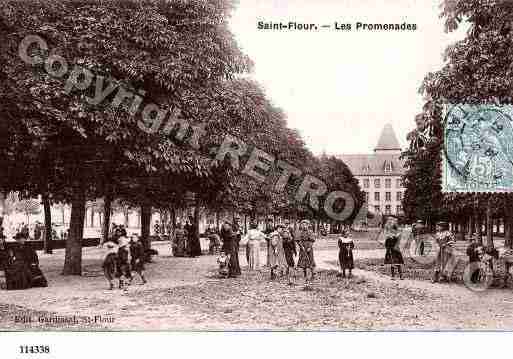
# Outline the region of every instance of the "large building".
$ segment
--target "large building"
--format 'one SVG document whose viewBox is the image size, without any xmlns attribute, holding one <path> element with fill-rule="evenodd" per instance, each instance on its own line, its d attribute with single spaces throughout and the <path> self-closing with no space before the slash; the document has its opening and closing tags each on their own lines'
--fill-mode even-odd
<svg viewBox="0 0 513 359">
<path fill-rule="evenodd" d="M 401 149 L 392 125 L 386 124 L 382 131 L 377 144 L 372 154 L 361 154 L 343 155 L 339 156 L 348 166 L 354 175 L 359 181 L 361 189 L 365 192 L 369 210 L 374 213 L 401 215 L 403 212 L 401 204 L 404 193 L 404 189 L 401 178 L 404 173 L 403 161 L 400 160 Z"/>
</svg>

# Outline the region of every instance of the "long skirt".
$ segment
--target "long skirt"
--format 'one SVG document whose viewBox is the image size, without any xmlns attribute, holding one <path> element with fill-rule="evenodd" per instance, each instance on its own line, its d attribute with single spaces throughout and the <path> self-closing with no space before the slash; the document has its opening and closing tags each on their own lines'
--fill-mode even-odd
<svg viewBox="0 0 513 359">
<path fill-rule="evenodd" d="M 238 276 L 242 273 L 241 272 L 239 261 L 239 245 L 240 244 L 236 243 L 233 245 L 233 249 L 230 254 L 229 269 L 229 276 L 233 277 Z"/>
<path fill-rule="evenodd" d="M 387 248 L 384 263 L 386 264 L 395 265 L 399 265 L 404 264 L 403 256 L 399 250 L 392 248 Z"/>
<path fill-rule="evenodd" d="M 295 256 L 295 250 L 286 245 L 284 245 L 284 251 L 285 257 L 287 264 L 288 267 L 295 267 L 295 260 L 294 256 Z"/>
<path fill-rule="evenodd" d="M 339 262 L 341 269 L 353 269 L 354 267 L 354 262 L 353 255 L 352 251 L 349 251 L 344 249 L 340 249 L 339 252 Z"/>
<path fill-rule="evenodd" d="M 270 248 L 270 253 L 269 257 L 270 261 L 270 265 L 271 269 L 283 268 L 287 268 L 287 263 L 283 247 L 281 243 L 279 243 L 274 249 L 271 245 Z"/>
<path fill-rule="evenodd" d="M 312 247 L 308 252 L 304 249 L 300 248 L 298 262 L 297 264 L 298 268 L 309 269 L 314 269 L 316 265 L 315 264 L 313 249 Z"/>
<path fill-rule="evenodd" d="M 9 265 L 5 268 L 6 285 L 6 289 L 11 290 L 27 289 L 31 287 L 32 275 L 29 266 L 23 261 L 18 260 L 13 263 Z"/>
<path fill-rule="evenodd" d="M 249 239 L 247 248 L 248 254 L 247 252 L 248 266 L 249 270 L 255 270 L 259 269 L 261 264 L 260 257 L 260 244 L 258 240 L 250 240 Z"/>
</svg>

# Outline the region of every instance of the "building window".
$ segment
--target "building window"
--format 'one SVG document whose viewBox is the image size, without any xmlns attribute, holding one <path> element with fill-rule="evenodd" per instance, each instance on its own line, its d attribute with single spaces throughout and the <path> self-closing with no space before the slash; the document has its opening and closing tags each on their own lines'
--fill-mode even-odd
<svg viewBox="0 0 513 359">
<path fill-rule="evenodd" d="M 381 206 L 378 205 L 374 206 L 374 209 L 376 213 L 379 213 L 380 211 L 380 207 Z"/>
<path fill-rule="evenodd" d="M 381 185 L 380 180 L 381 179 L 375 179 L 374 182 L 374 187 L 376 188 L 380 188 Z"/>
<path fill-rule="evenodd" d="M 368 203 L 369 201 L 369 194 L 368 192 L 364 192 L 364 201 Z"/>
<path fill-rule="evenodd" d="M 391 213 L 391 207 L 390 205 L 386 205 L 385 209 L 385 213 L 386 215 L 390 215 Z"/>
<path fill-rule="evenodd" d="M 374 195 L 374 200 L 376 201 L 380 201 L 380 192 L 375 192 Z"/>
<path fill-rule="evenodd" d="M 397 214 L 402 214 L 403 210 L 402 212 L 402 207 L 403 206 L 399 205 L 397 207 Z"/>
<path fill-rule="evenodd" d="M 385 188 L 391 188 L 391 179 L 385 179 Z"/>
<path fill-rule="evenodd" d="M 392 172 L 393 168 L 392 163 L 391 161 L 385 161 L 384 166 L 384 171 L 385 173 L 389 173 Z"/>
<path fill-rule="evenodd" d="M 386 192 L 385 195 L 385 199 L 387 202 L 391 201 L 391 192 Z"/>
<path fill-rule="evenodd" d="M 402 181 L 401 179 L 397 179 L 396 182 L 396 187 L 398 188 L 402 188 Z"/>
<path fill-rule="evenodd" d="M 401 201 L 402 199 L 402 192 L 397 192 L 396 197 L 397 201 Z"/>
<path fill-rule="evenodd" d="M 370 181 L 369 179 L 365 179 L 364 178 L 363 183 L 364 188 L 369 188 L 370 186 Z"/>
</svg>

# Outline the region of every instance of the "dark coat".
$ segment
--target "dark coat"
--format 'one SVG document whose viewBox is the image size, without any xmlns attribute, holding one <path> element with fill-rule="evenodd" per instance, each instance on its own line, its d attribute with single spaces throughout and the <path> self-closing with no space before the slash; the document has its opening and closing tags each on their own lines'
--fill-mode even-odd
<svg viewBox="0 0 513 359">
<path fill-rule="evenodd" d="M 295 238 L 299 247 L 299 256 L 297 266 L 300 268 L 306 269 L 308 268 L 312 269 L 316 266 L 314 258 L 313 248 L 313 244 L 315 240 L 313 232 L 309 230 L 305 231 L 300 230 L 296 233 Z"/>
<path fill-rule="evenodd" d="M 21 244 L 16 243 L 7 249 L 7 259 L 5 268 L 6 284 L 7 289 L 25 289 L 33 287 L 47 287 L 47 281 L 39 267 L 39 260 L 36 252 L 29 243 Z"/>
<path fill-rule="evenodd" d="M 384 264 L 390 264 L 394 265 L 405 264 L 401 253 L 398 247 L 399 236 L 395 235 L 388 235 L 385 241 L 385 245 L 386 251 Z"/>
<path fill-rule="evenodd" d="M 475 243 L 473 243 L 468 246 L 466 251 L 467 255 L 469 258 L 469 263 L 479 262 L 480 261 L 479 256 L 477 249 L 480 246 Z"/>
<path fill-rule="evenodd" d="M 145 251 L 143 246 L 141 242 L 131 242 L 130 249 L 131 260 L 131 264 L 132 270 L 133 270 L 139 273 L 145 270 L 144 265 Z"/>
<path fill-rule="evenodd" d="M 290 267 L 295 267 L 295 261 L 294 257 L 297 255 L 296 243 L 290 229 L 287 228 L 283 231 L 282 235 L 283 243 L 283 247 L 287 264 Z"/>
<path fill-rule="evenodd" d="M 353 254 L 354 244 L 352 241 L 347 243 L 343 242 L 340 238 L 338 241 L 339 253 L 339 263 L 341 268 L 344 269 L 353 269 L 354 267 L 354 263 Z"/>
<path fill-rule="evenodd" d="M 221 237 L 223 241 L 223 245 L 222 248 L 223 252 L 230 255 L 229 268 L 229 276 L 237 276 L 241 274 L 241 271 L 239 261 L 239 254 L 238 256 L 239 248 L 239 244 L 241 237 L 240 233 L 234 232 L 232 228 L 226 228 L 223 226 L 221 230 Z"/>
</svg>

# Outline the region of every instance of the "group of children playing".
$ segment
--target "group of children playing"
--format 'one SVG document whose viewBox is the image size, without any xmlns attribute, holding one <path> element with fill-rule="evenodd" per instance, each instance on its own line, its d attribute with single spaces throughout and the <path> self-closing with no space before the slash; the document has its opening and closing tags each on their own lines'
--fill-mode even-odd
<svg viewBox="0 0 513 359">
<path fill-rule="evenodd" d="M 249 230 L 247 235 L 243 237 L 242 243 L 248 243 L 248 250 L 246 254 L 246 258 L 248 262 L 248 270 L 254 270 L 259 268 L 259 239 L 265 239 L 268 243 L 267 254 L 267 264 L 271 271 L 271 279 L 276 278 L 276 271 L 285 269 L 290 284 L 292 279 L 291 274 L 295 277 L 295 267 L 303 269 L 307 282 L 313 278 L 314 274 L 315 263 L 313 253 L 313 246 L 314 238 L 309 221 L 305 220 L 300 223 L 300 229 L 295 232 L 286 224 L 277 226 L 276 229 L 266 236 L 254 226 Z M 338 240 L 339 253 L 338 255 L 340 270 L 339 277 L 346 277 L 346 270 L 349 278 L 351 278 L 354 265 L 353 251 L 355 246 L 349 230 L 344 228 Z M 218 257 L 219 273 L 222 277 L 227 277 L 229 272 L 229 254 L 221 252 L 220 256 Z M 308 269 L 311 272 L 309 280 L 307 274 Z M 296 252 L 296 246 L 300 248 Z"/>
<path fill-rule="evenodd" d="M 114 289 L 114 280 L 118 278 L 118 285 L 119 289 L 127 290 L 127 286 L 131 284 L 133 280 L 132 272 L 134 271 L 140 276 L 143 285 L 147 283 L 144 274 L 145 252 L 144 248 L 138 236 L 134 233 L 129 240 L 124 229 L 117 229 L 113 237 L 104 243 L 104 247 L 108 249 L 103 262 L 103 269 L 105 277 L 108 281 L 110 290 Z"/>
</svg>

